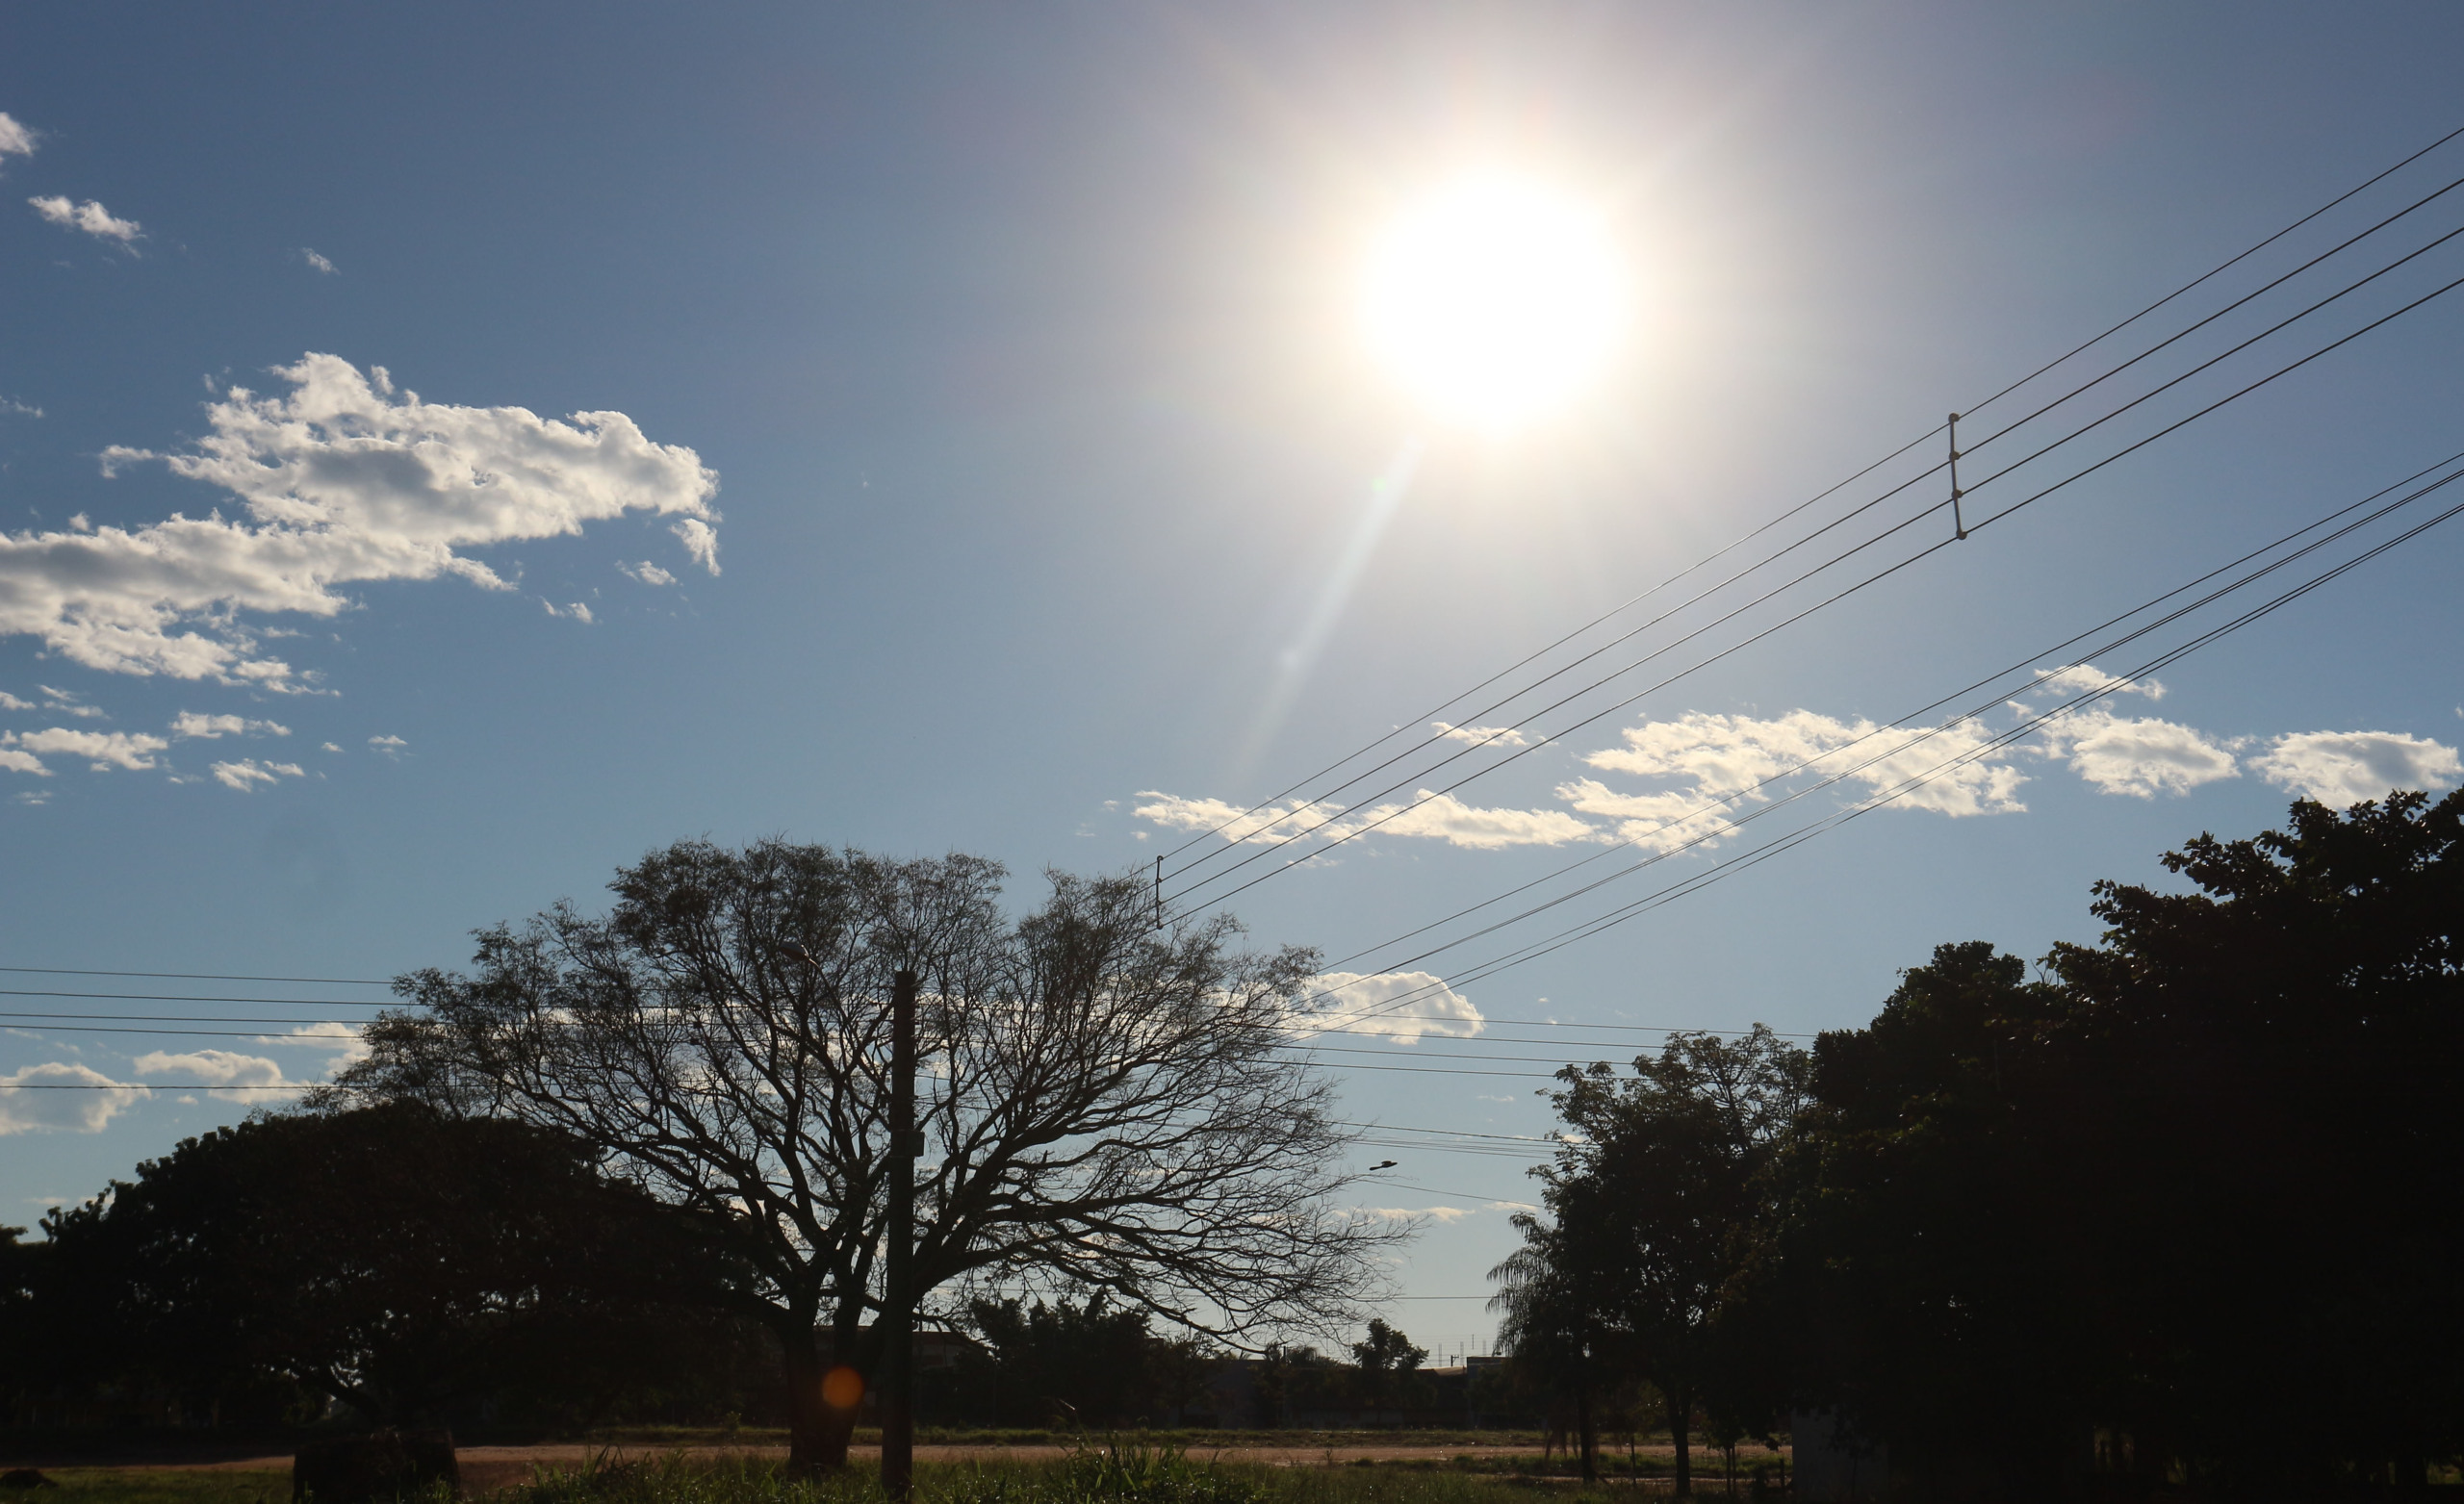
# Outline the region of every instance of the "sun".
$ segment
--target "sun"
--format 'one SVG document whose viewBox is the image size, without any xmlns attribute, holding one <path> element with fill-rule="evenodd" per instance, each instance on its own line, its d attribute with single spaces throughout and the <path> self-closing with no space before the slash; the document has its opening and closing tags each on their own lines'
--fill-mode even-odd
<svg viewBox="0 0 2464 1504">
<path fill-rule="evenodd" d="M 1388 371 L 1439 416 L 1491 430 L 1520 427 L 1560 407 L 1601 370 L 1617 344 L 1627 319 L 1629 278 L 1602 216 L 1578 200 L 1535 182 L 1503 174 L 1463 179 L 1399 219 L 1373 245 L 1364 279 L 1363 322 L 1372 349 Z"/>
</svg>

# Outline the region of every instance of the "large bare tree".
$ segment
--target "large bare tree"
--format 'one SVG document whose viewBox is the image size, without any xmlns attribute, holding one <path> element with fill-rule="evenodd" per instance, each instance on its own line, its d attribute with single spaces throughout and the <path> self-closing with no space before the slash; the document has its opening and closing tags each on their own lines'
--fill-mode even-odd
<svg viewBox="0 0 2464 1504">
<path fill-rule="evenodd" d="M 601 1148 L 611 1170 L 697 1213 L 755 1276 L 747 1298 L 786 1347 L 794 1466 L 803 1471 L 843 1464 L 854 1412 L 826 1402 L 816 1331 L 831 1327 L 834 1361 L 873 1368 L 887 1176 L 916 1175 L 913 1287 L 929 1313 L 984 1286 L 1098 1288 L 1183 1326 L 1231 1338 L 1350 1320 L 1399 1229 L 1343 1212 L 1331 1199 L 1350 1183 L 1329 1084 L 1285 1048 L 1316 959 L 1310 952 L 1244 953 L 1228 917 L 1158 929 L 1139 880 L 1054 876 L 1041 906 L 1014 923 L 998 907 L 1000 866 L 968 856 L 905 861 L 768 840 L 738 851 L 684 842 L 619 871 L 612 912 L 591 918 L 563 904 L 523 926 L 482 931 L 474 976 L 424 970 L 396 983 L 413 1008 L 386 1013 L 367 1031 L 372 1052 L 333 1088 L 336 1100 L 398 1097 L 555 1127 Z M 887 1127 L 890 990 L 901 968 L 920 975 L 918 1116 L 927 1146 L 920 1161 L 892 1156 Z"/>
</svg>

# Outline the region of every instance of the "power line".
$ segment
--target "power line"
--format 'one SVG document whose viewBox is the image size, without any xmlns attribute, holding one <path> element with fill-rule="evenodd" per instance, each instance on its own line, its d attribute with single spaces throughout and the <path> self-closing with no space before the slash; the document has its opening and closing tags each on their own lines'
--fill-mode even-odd
<svg viewBox="0 0 2464 1504">
<path fill-rule="evenodd" d="M 1299 860 L 1307 861 L 1511 763 L 1552 742 L 1618 712 L 1690 675 L 1765 638 L 1940 550 L 1956 540 L 1945 538 L 1746 638 L 1706 657 L 1638 692 L 1514 751 L 1495 763 L 1469 773 L 1439 789 L 1366 822 L 1352 826 Z M 2169 425 L 1992 514 L 1967 528 L 1970 535 L 2253 392 L 2464 284 L 2460 277 L 2246 385 Z M 1942 502 L 1931 505 L 1873 538 L 1679 638 L 1631 664 L 1545 706 L 1504 729 L 1513 730 L 1603 686 L 1633 668 L 1740 615 L 1949 504 Z M 1168 900 L 1177 904 L 1202 886 L 1220 879 L 1315 832 L 1316 828 L 1276 840 L 1225 869 L 1199 879 Z M 2344 295 L 2341 291 L 2234 347 L 2233 354 Z M 1214 897 L 1208 902 L 1220 903 L 1299 863 L 1288 861 Z M 1382 798 L 1478 749 L 1469 748 L 1444 758 L 1419 776 L 1388 786 L 1368 798 Z M 1986 478 L 1972 492 L 2060 446 L 2065 438 Z M 2082 433 L 2143 400 L 2143 396 L 2076 431 Z M 2343 291 L 2347 293 L 2392 268 L 2382 268 Z M 2434 244 L 2464 233 L 2462 226 Z M 2169 388 L 2195 370 L 2166 384 Z M 2196 370 L 2207 370 L 2214 360 Z"/>
<path fill-rule="evenodd" d="M 392 980 L 267 976 L 228 974 L 202 974 L 15 966 L 0 966 L 0 973 L 145 978 L 165 980 L 210 980 L 392 986 Z"/>
<path fill-rule="evenodd" d="M 2461 451 L 2295 530 L 2049 649 L 2021 659 L 1854 741 L 1775 773 L 1748 788 L 1717 797 L 1683 814 L 1662 822 L 1654 831 L 1672 829 L 1723 809 L 1834 758 L 1842 752 L 1897 729 L 1965 696 L 1971 695 L 2191 590 L 2333 523 L 2404 486 L 2464 459 Z M 2174 621 L 2432 493 L 2458 477 L 2451 475 L 2419 490 L 2169 614 L 2080 655 L 2081 664 Z M 1388 964 L 1384 970 L 1412 965 L 1577 897 L 1702 843 L 1699 838 L 1479 930 Z M 1622 850 L 1640 845 L 1640 838 L 1630 838 L 1559 870 L 1344 957 L 1336 966 L 1351 965 L 1372 954 L 1573 872 Z M 1730 825 L 1731 829 L 1765 816 L 1797 799 L 1836 783 L 1879 759 L 1870 758 L 1806 789 L 1799 790 Z M 1952 717 L 1951 726 L 1973 718 L 1984 706 Z M 1394 1001 L 1407 1003 L 1431 990 L 1425 986 Z M 1915 741 L 1891 748 L 1885 755 L 1897 756 Z M 1988 702 L 2003 698 L 1998 692 Z"/>
<path fill-rule="evenodd" d="M 2110 642 L 2101 648 L 2082 656 L 2081 662 L 2144 635 L 2149 631 L 2174 621 L 2243 587 L 2341 538 L 2348 536 L 2359 528 L 2384 518 L 2421 498 L 2435 492 L 2464 476 L 2464 471 L 2444 476 L 2385 506 L 2371 514 L 2307 545 L 2295 552 L 2254 571 L 2229 585 L 2213 592 L 2189 605 L 2148 624 Z M 2312 580 L 2282 595 L 2247 615 L 2176 649 L 2155 660 L 2153 667 L 2160 667 L 2174 660 L 2216 637 L 2267 614 L 2312 589 L 2318 588 L 2328 580 L 2414 537 L 2452 516 L 2454 511 L 2437 516 L 2410 530 L 2379 545 L 2367 552 L 2340 565 Z M 1714 835 L 1727 832 L 1711 832 L 1695 838 L 1678 847 L 1663 851 L 1610 877 L 1586 885 L 1582 888 L 1537 905 L 1522 914 L 1447 943 L 1395 964 L 1399 965 L 1411 964 L 1485 933 L 1492 932 L 1497 929 L 1561 904 L 1604 885 L 1607 882 L 1645 869 L 1701 844 Z M 2287 543 L 2336 520 L 2398 488 L 2444 467 L 2458 458 L 2464 458 L 2463 453 L 2420 472 L 2409 477 L 2331 514 L 2272 543 L 2243 556 L 2243 558 L 2210 573 L 2198 580 L 2159 597 L 2150 604 L 2159 603 L 2196 586 L 2251 559 L 2272 551 Z M 2066 713 L 2092 699 L 2102 698 L 2129 679 L 2126 676 L 2110 679 L 2106 685 L 2093 693 L 2059 706 L 1989 741 L 1964 760 L 1970 761 L 2023 736 L 2055 716 Z M 1881 756 L 1895 756 L 1906 750 L 1902 747 L 1872 758 L 1855 768 L 1850 768 L 1824 779 L 1811 787 L 1794 792 L 1765 808 L 1758 810 L 1733 823 L 1732 828 L 1751 823 L 1776 811 L 1796 799 L 1832 785 L 1852 775 L 1861 768 L 1881 760 Z M 1522 955 L 1518 953 L 1507 953 L 1507 959 L 1494 958 L 1489 962 L 1481 962 L 1469 973 L 1459 973 L 1448 981 L 1436 985 L 1467 984 L 1525 959 L 1535 958 L 1536 954 L 1547 954 L 1545 949 L 1530 955 Z M 1921 781 L 1928 781 L 1960 764 L 1961 758 L 1941 765 L 1917 783 L 1904 784 L 1864 808 L 1876 807 L 1921 785 Z M 1695 890 L 1690 884 L 1717 879 L 1706 879 L 1700 874 L 1662 890 L 1659 902 L 1668 902 Z M 1392 1001 L 1383 1008 L 1373 1010 L 1369 1014 L 1359 1016 L 1375 1016 L 1380 1013 L 1397 1011 L 1416 998 L 1430 991 L 1431 987 L 1424 986 Z M 1713 874 L 1725 876 L 1733 863 L 1746 859 L 1738 856 L 1712 869 Z M 1797 839 L 1810 838 L 1810 834 L 1829 828 L 1818 821 L 1816 826 L 1800 834 Z M 1773 845 L 1781 850 L 1791 849 L 1797 840 L 1784 838 Z M 1833 754 L 1827 752 L 1823 757 L 1812 759 L 1793 771 L 1801 772 Z M 2116 624 L 2147 608 L 2143 606 L 2113 620 Z M 1978 688 L 2005 676 L 1996 674 L 1971 687 Z M 1974 712 L 1967 716 L 1954 717 L 1945 727 L 1972 719 Z M 1944 728 L 1938 727 L 1934 730 L 1906 745 L 1912 746 Z M 1582 936 L 1572 931 L 1560 931 L 1573 937 L 1561 942 L 1568 944 Z M 2152 666 L 2131 671 L 2134 676 L 2153 672 Z M 1764 858 L 1760 855 L 1753 855 L 1752 860 L 1745 861 L 1745 865 L 1753 865 Z M 1853 818 L 1865 809 L 1860 809 L 1842 818 Z M 1776 851 L 1765 849 L 1765 854 L 1777 854 Z M 1949 701 L 1936 701 L 1936 707 Z M 2035 659 L 2022 660 L 2021 667 Z M 1716 803 L 1723 805 L 1730 801 L 1723 800 Z M 1775 777 L 1784 777 L 1790 775 L 1784 773 Z M 1560 946 L 1551 945 L 1546 948 L 1552 950 Z M 2070 643 L 2075 643 L 2082 638 L 2073 638 Z M 1694 815 L 1687 815 L 1684 819 L 1693 819 Z M 1578 926 L 1576 930 L 1582 930 L 1584 926 Z M 1648 901 L 1636 901 L 1642 905 Z M 2071 644 L 2064 644 L 2065 649 Z"/>
<path fill-rule="evenodd" d="M 1972 415 L 2025 386 L 2074 357 L 2142 319 L 2153 312 L 2194 289 L 2288 235 L 2307 224 L 2433 151 L 2464 133 L 2464 127 L 2446 134 L 2353 188 L 2348 190 L 2319 208 L 2312 211 L 2068 351 L 2025 375 L 1988 397 L 1972 405 L 1968 411 Z M 1466 690 L 1433 707 L 1422 716 L 1414 719 L 1413 725 L 1417 725 L 1448 710 L 1462 700 L 1495 683 L 1558 648 L 1578 638 L 1634 605 L 1696 572 L 1782 523 L 1795 516 L 1828 497 L 1852 484 L 1942 430 L 1939 426 L 1929 431 L 1845 479 L 1806 501 L 1782 513 L 1691 566 L 1672 575 L 1552 643 Z M 1346 763 L 1373 750 L 1400 733 L 1401 727 L 1376 738 L 1322 768 L 1271 796 L 1260 803 L 1248 807 L 1233 818 L 1190 837 L 1166 853 L 1167 856 L 1176 855 L 1196 844 L 1221 832 L 1271 806 L 1278 802 L 1295 794 L 1301 788 L 1340 768 Z M 2265 292 L 2342 249 L 2428 202 L 2449 190 L 2443 189 L 2434 193 L 2356 236 L 2349 239 L 2329 251 L 2268 284 L 2256 293 L 2250 294 L 2186 329 L 2118 367 L 2114 368 L 2088 384 L 2092 386 L 2145 358 L 2187 334 L 2240 306 Z M 1997 438 L 2025 422 L 2078 395 L 2088 389 L 2083 386 L 2053 403 L 2004 428 L 1991 437 Z M 1265 828 L 1270 828 L 1290 816 L 1279 816 L 1276 820 L 1269 822 Z M 1368 775 L 1363 774 L 1328 792 L 1337 792 L 1348 783 Z M 1571 668 L 1571 664 L 1553 673 L 1549 677 L 1553 677 Z M 1438 738 L 1428 738 L 1418 744 L 1424 748 Z M 1536 683 L 1516 693 L 1526 693 L 1530 688 L 1537 687 Z M 1487 713 L 1485 709 L 1475 713 L 1475 720 L 1479 715 Z M 1307 804 L 1314 805 L 1320 800 L 1312 799 Z M 1214 853 L 1209 853 L 1201 861 L 1211 858 Z M 1538 683 L 1545 683 L 1549 679 L 1544 677 Z M 1834 526 L 1838 525 L 1835 522 L 1826 526 Z M 1390 765 L 1394 759 L 1389 758 L 1389 763 L 1380 766 Z M 1935 471 L 1927 471 L 1928 475 Z M 1586 658 L 1594 654 L 1585 654 Z M 2451 183 L 2449 188 L 2456 186 Z"/>
</svg>

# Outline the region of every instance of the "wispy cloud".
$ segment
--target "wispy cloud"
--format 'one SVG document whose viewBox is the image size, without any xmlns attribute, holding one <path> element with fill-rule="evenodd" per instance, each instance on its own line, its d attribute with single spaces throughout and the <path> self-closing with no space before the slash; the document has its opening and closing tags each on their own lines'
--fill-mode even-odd
<svg viewBox="0 0 2464 1504">
<path fill-rule="evenodd" d="M 37 195 L 26 200 L 45 221 L 127 246 L 143 236 L 139 222 L 114 216 L 96 200 L 89 199 L 80 205 L 62 195 Z"/>
<path fill-rule="evenodd" d="M 1598 828 L 1563 811 L 1552 809 L 1485 808 L 1470 805 L 1449 794 L 1419 790 L 1410 802 L 1378 805 L 1340 824 L 1338 833 L 1360 831 L 1381 836 L 1429 838 L 1469 849 L 1495 850 L 1520 846 L 1556 846 L 1599 837 Z"/>
<path fill-rule="evenodd" d="M 688 517 L 673 524 L 670 530 L 681 541 L 688 554 L 715 576 L 722 573 L 717 560 L 718 547 L 716 532 L 700 518 Z"/>
<path fill-rule="evenodd" d="M 1429 724 L 1440 738 L 1468 744 L 1513 748 L 1522 748 L 1531 744 L 1521 730 L 1509 727 L 1462 727 L 1440 721 Z"/>
<path fill-rule="evenodd" d="M 197 1085 L 213 1088 L 208 1094 L 222 1099 L 268 1104 L 281 1093 L 264 1090 L 235 1090 L 230 1088 L 288 1086 L 303 1090 L 309 1083 L 289 1081 L 276 1060 L 215 1048 L 185 1053 L 152 1052 L 136 1057 L 131 1065 L 142 1077 L 172 1076 L 188 1078 Z"/>
<path fill-rule="evenodd" d="M 368 745 L 373 750 L 391 758 L 398 760 L 408 745 L 405 739 L 398 735 L 373 735 L 367 739 Z"/>
<path fill-rule="evenodd" d="M 41 1132 L 97 1133 L 137 1102 L 152 1095 L 144 1087 L 118 1083 L 110 1077 L 82 1064 L 56 1061 L 30 1065 L 0 1077 L 0 1136 Z M 11 1086 L 32 1086 L 36 1089 L 9 1090 Z"/>
<path fill-rule="evenodd" d="M 1270 804 L 1249 812 L 1219 799 L 1188 798 L 1151 790 L 1140 792 L 1132 814 L 1168 829 L 1217 830 L 1226 842 L 1265 843 L 1321 829 L 1342 814 L 1344 805 L 1323 803 Z"/>
<path fill-rule="evenodd" d="M 211 715 L 183 711 L 175 717 L 170 728 L 174 739 L 218 739 L 225 735 L 260 735 L 290 736 L 289 728 L 273 721 L 250 719 L 231 714 Z"/>
<path fill-rule="evenodd" d="M 330 259 L 314 249 L 307 247 L 300 247 L 299 254 L 303 261 L 314 270 L 324 275 L 338 275 L 338 268 Z"/>
<path fill-rule="evenodd" d="M 107 468 L 158 459 L 179 475 L 221 488 L 244 503 L 247 520 L 173 518 L 141 527 L 0 535 L 0 635 L 31 635 L 71 661 L 116 673 L 222 681 L 286 692 L 305 688 L 313 677 L 267 652 L 244 619 L 275 612 L 332 618 L 354 604 L 339 588 L 355 582 L 456 577 L 488 588 L 510 588 L 488 567 L 458 548 L 576 533 L 587 523 L 636 510 L 684 515 L 706 532 L 717 479 L 688 447 L 653 444 L 624 413 L 585 412 L 553 421 L 521 408 L 440 405 L 396 390 L 381 367 L 365 373 L 336 356 L 313 354 L 276 373 L 292 390 L 264 397 L 236 387 L 208 409 L 210 432 L 193 450 L 163 454 L 118 447 L 106 451 Z"/>
<path fill-rule="evenodd" d="M 630 565 L 620 562 L 617 567 L 620 572 L 640 582 L 654 586 L 663 586 L 675 583 L 676 575 L 653 562 L 645 560 L 636 565 Z"/>
<path fill-rule="evenodd" d="M 6 112 L 0 112 L 0 164 L 9 156 L 32 156 L 37 149 L 38 140 L 37 134 Z"/>
<path fill-rule="evenodd" d="M 227 787 L 242 792 L 249 792 L 261 786 L 270 786 L 283 777 L 303 777 L 305 773 L 297 764 L 243 759 L 235 761 L 218 761 L 211 764 L 210 770 L 214 777 Z"/>
</svg>

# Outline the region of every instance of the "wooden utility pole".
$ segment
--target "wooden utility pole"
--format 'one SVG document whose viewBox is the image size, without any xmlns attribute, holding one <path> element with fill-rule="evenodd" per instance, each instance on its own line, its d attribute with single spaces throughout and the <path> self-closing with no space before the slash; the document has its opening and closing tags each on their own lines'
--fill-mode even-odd
<svg viewBox="0 0 2464 1504">
<path fill-rule="evenodd" d="M 913 1426 L 913 1345 L 912 1233 L 915 1162 L 922 1151 L 921 1134 L 915 1125 L 914 1089 L 918 976 L 904 968 L 895 974 L 892 1002 L 892 1052 L 888 1108 L 890 1147 L 887 1169 L 886 1245 L 884 1307 L 878 1330 L 881 1346 L 877 1405 L 882 1436 L 882 1479 L 885 1491 L 891 1500 L 906 1501 L 911 1491 Z"/>
</svg>

